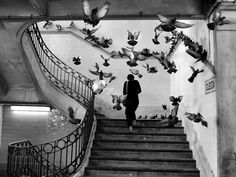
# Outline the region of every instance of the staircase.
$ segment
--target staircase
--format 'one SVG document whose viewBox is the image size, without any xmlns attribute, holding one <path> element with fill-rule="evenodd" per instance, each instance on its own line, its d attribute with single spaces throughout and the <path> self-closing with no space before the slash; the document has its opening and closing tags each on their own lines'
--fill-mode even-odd
<svg viewBox="0 0 236 177">
<path fill-rule="evenodd" d="M 137 126 L 133 129 L 133 133 L 129 133 L 128 130 L 125 119 L 115 119 L 99 118 L 97 121 L 97 129 L 91 152 L 91 156 L 89 160 L 89 163 L 85 170 L 85 176 L 88 177 L 200 177 L 199 171 L 196 167 L 196 163 L 192 156 L 192 152 L 189 148 L 189 143 L 187 142 L 183 127 L 181 125 L 181 121 L 173 128 L 166 128 L 157 121 L 153 120 L 137 120 Z"/>
</svg>

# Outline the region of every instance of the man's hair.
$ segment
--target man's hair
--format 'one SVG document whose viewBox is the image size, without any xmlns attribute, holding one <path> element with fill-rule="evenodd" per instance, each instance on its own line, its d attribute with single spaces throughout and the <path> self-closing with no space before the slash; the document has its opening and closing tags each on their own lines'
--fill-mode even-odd
<svg viewBox="0 0 236 177">
<path fill-rule="evenodd" d="M 128 74 L 127 78 L 130 82 L 130 80 L 134 80 L 134 76 L 132 74 Z"/>
</svg>

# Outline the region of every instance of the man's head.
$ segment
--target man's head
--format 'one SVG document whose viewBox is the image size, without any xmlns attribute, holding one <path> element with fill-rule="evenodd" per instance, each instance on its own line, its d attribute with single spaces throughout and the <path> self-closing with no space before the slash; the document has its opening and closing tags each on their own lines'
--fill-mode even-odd
<svg viewBox="0 0 236 177">
<path fill-rule="evenodd" d="M 132 74 L 128 74 L 127 78 L 129 81 L 134 80 L 134 76 Z"/>
</svg>

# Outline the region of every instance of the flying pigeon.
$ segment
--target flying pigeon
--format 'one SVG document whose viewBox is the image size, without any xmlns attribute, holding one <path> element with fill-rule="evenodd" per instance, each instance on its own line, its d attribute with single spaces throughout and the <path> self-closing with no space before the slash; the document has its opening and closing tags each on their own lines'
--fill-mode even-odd
<svg viewBox="0 0 236 177">
<path fill-rule="evenodd" d="M 78 29 L 82 34 L 86 35 L 85 40 L 91 40 L 95 38 L 96 37 L 92 36 L 100 27 L 96 28 L 95 28 L 91 30 L 86 28 L 79 29 L 78 27 Z"/>
<path fill-rule="evenodd" d="M 162 103 L 162 108 L 165 110 L 167 110 L 167 105 L 163 105 Z"/>
<path fill-rule="evenodd" d="M 188 24 L 181 22 L 177 21 L 177 19 L 175 18 L 170 19 L 159 14 L 157 14 L 157 16 L 158 20 L 162 23 L 158 25 L 155 29 L 156 30 L 168 32 L 170 32 L 176 29 L 177 28 L 188 28 L 193 26 L 193 24 Z"/>
<path fill-rule="evenodd" d="M 135 66 L 139 65 L 137 63 L 138 60 L 143 61 L 147 59 L 147 57 L 143 55 L 138 52 L 134 51 L 134 48 L 133 47 L 129 48 L 130 47 L 126 47 L 124 48 L 123 46 L 122 50 L 125 56 L 127 56 L 130 60 L 126 63 L 130 66 L 132 67 Z"/>
<path fill-rule="evenodd" d="M 63 30 L 62 26 L 58 24 L 56 24 L 56 30 L 59 32 Z"/>
<path fill-rule="evenodd" d="M 132 46 L 135 46 L 137 43 L 138 38 L 140 34 L 140 32 L 141 31 L 132 33 L 128 30 L 127 29 L 128 33 L 128 42 L 127 43 Z"/>
<path fill-rule="evenodd" d="M 175 74 L 177 71 L 176 66 L 174 61 L 170 62 L 171 61 L 167 61 L 168 68 L 167 72 L 171 74 L 174 72 Z"/>
<path fill-rule="evenodd" d="M 107 62 L 110 60 L 111 56 L 108 58 L 104 58 L 104 56 L 102 55 L 100 55 L 101 57 L 104 61 L 103 65 L 107 67 L 107 66 L 111 65 Z"/>
<path fill-rule="evenodd" d="M 116 76 L 111 76 L 109 82 L 110 83 L 118 77 Z"/>
<path fill-rule="evenodd" d="M 82 8 L 85 18 L 84 17 L 84 22 L 89 24 L 93 26 L 93 27 L 97 25 L 100 21 L 103 18 L 107 15 L 110 9 L 110 4 L 107 0 L 105 3 L 100 9 L 98 7 L 94 8 L 91 9 L 90 5 L 88 0 L 83 0 L 82 4 Z"/>
<path fill-rule="evenodd" d="M 158 71 L 156 67 L 150 67 L 148 63 L 145 63 L 147 64 L 142 66 L 145 68 L 146 68 L 148 73 L 157 73 Z"/>
<path fill-rule="evenodd" d="M 168 119 L 168 126 L 166 127 L 174 127 L 174 125 L 178 123 L 178 119 L 177 115 L 178 111 L 178 105 L 177 105 L 171 110 L 171 114 L 167 117 Z"/>
<path fill-rule="evenodd" d="M 170 96 L 169 99 L 172 103 L 173 107 L 174 106 L 180 105 L 179 104 L 180 101 L 181 103 L 183 96 L 176 97 L 172 96 Z"/>
<path fill-rule="evenodd" d="M 81 57 L 73 57 L 72 61 L 73 61 L 75 65 L 77 65 L 81 64 Z"/>
<path fill-rule="evenodd" d="M 152 55 L 152 53 L 150 53 L 150 49 L 145 48 L 141 50 L 143 51 L 140 52 L 140 54 L 145 56 L 146 57 L 151 57 Z"/>
<path fill-rule="evenodd" d="M 122 101 L 122 96 L 114 95 L 112 93 L 111 97 L 112 95 L 112 103 L 116 103 L 115 107 L 114 105 L 113 108 L 113 109 L 120 110 L 122 109 L 121 104 L 123 100 Z"/>
<path fill-rule="evenodd" d="M 207 121 L 205 121 L 203 117 L 200 113 L 194 114 L 196 113 L 191 113 L 185 112 L 186 117 L 190 120 L 197 123 L 201 122 L 202 126 L 208 127 L 208 125 Z"/>
<path fill-rule="evenodd" d="M 81 121 L 80 119 L 76 119 L 75 116 L 75 114 L 73 109 L 70 105 L 68 108 L 68 111 L 70 119 L 69 122 L 75 125 L 79 124 Z M 76 111 L 78 109 L 77 107 Z"/>
<path fill-rule="evenodd" d="M 135 69 L 130 69 L 130 72 L 135 75 L 138 75 L 139 78 L 143 78 L 141 77 L 144 75 L 140 74 L 139 70 Z"/>
<path fill-rule="evenodd" d="M 99 45 L 103 47 L 104 48 L 108 48 L 113 42 L 113 40 L 111 38 L 107 39 L 106 40 L 103 36 L 100 40 L 100 41 Z"/>
<path fill-rule="evenodd" d="M 103 80 L 103 77 L 108 78 L 112 76 L 112 73 L 104 73 L 102 70 L 98 72 L 99 71 L 95 71 L 89 70 L 90 72 L 91 73 L 95 75 L 98 75 L 99 76 L 99 80 Z"/>
<path fill-rule="evenodd" d="M 100 68 L 98 63 L 96 62 L 94 66 L 96 70 L 96 72 L 100 72 L 99 71 Z"/>
<path fill-rule="evenodd" d="M 192 83 L 197 75 L 205 70 L 201 69 L 202 70 L 197 69 L 194 69 L 194 67 L 190 66 L 190 68 L 191 68 L 193 72 L 191 76 L 188 80 L 191 84 Z"/>
<path fill-rule="evenodd" d="M 163 67 L 164 65 L 164 69 L 168 69 L 169 67 L 169 61 L 166 54 L 162 51 L 161 53 L 156 53 L 158 54 L 154 53 L 153 52 L 153 57 L 157 59 L 158 59 L 158 60 Z"/>
<path fill-rule="evenodd" d="M 155 35 L 153 39 L 152 38 L 153 43 L 157 45 L 160 44 L 159 40 L 158 39 L 161 33 L 162 32 L 157 33 L 155 30 Z"/>
<path fill-rule="evenodd" d="M 54 23 L 48 20 L 46 20 L 45 25 L 44 23 L 43 28 L 46 28 L 52 25 Z"/>
<path fill-rule="evenodd" d="M 207 26 L 210 30 L 214 30 L 216 26 L 219 26 L 217 25 L 221 26 L 227 24 L 231 24 L 236 22 L 233 22 L 225 18 L 227 17 L 223 16 L 222 18 L 222 13 L 220 11 L 216 11 L 214 14 L 213 19 L 212 17 L 212 22 L 207 24 Z"/>
</svg>

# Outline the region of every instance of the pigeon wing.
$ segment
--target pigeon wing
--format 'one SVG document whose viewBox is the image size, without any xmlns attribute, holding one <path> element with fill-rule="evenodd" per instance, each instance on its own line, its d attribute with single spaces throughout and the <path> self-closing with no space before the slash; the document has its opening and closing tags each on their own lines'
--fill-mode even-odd
<svg viewBox="0 0 236 177">
<path fill-rule="evenodd" d="M 189 24 L 177 21 L 175 21 L 174 25 L 178 28 L 188 28 L 193 26 L 195 24 Z"/>
<path fill-rule="evenodd" d="M 118 99 L 118 96 L 116 95 L 111 95 L 112 97 L 112 103 L 117 103 Z"/>
<path fill-rule="evenodd" d="M 171 115 L 172 117 L 176 117 L 178 112 L 178 106 L 175 106 L 171 111 Z"/>
<path fill-rule="evenodd" d="M 179 96 L 178 98 L 178 102 L 181 102 L 183 97 L 184 96 Z"/>
<path fill-rule="evenodd" d="M 157 16 L 158 20 L 162 22 L 163 23 L 170 23 L 171 21 L 171 20 L 159 14 L 157 14 Z"/>
<path fill-rule="evenodd" d="M 135 32 L 134 35 L 134 39 L 137 40 L 140 34 L 140 30 L 139 32 Z"/>
<path fill-rule="evenodd" d="M 130 69 L 130 72 L 135 75 L 138 75 L 139 73 L 139 71 L 135 69 Z"/>
<path fill-rule="evenodd" d="M 91 12 L 91 8 L 88 0 L 83 0 L 82 5 L 82 9 L 85 16 L 90 16 Z"/>
<path fill-rule="evenodd" d="M 91 73 L 95 75 L 99 75 L 99 72 L 95 71 L 89 70 L 90 72 Z"/>
<path fill-rule="evenodd" d="M 110 3 L 107 1 L 106 1 L 103 7 L 100 9 L 99 10 L 97 13 L 97 17 L 100 19 L 104 18 L 108 13 L 110 9 Z"/>
<path fill-rule="evenodd" d="M 114 74 L 110 73 L 103 73 L 103 76 L 106 78 L 108 78 L 112 76 Z"/>
<path fill-rule="evenodd" d="M 171 102 L 174 102 L 176 98 L 174 96 L 170 96 L 169 99 Z"/>
<path fill-rule="evenodd" d="M 196 71 L 193 66 L 190 66 L 190 67 L 194 73 Z"/>
<path fill-rule="evenodd" d="M 128 35 L 128 40 L 132 40 L 130 39 L 134 38 L 132 33 L 128 30 L 127 29 Z"/>
</svg>

